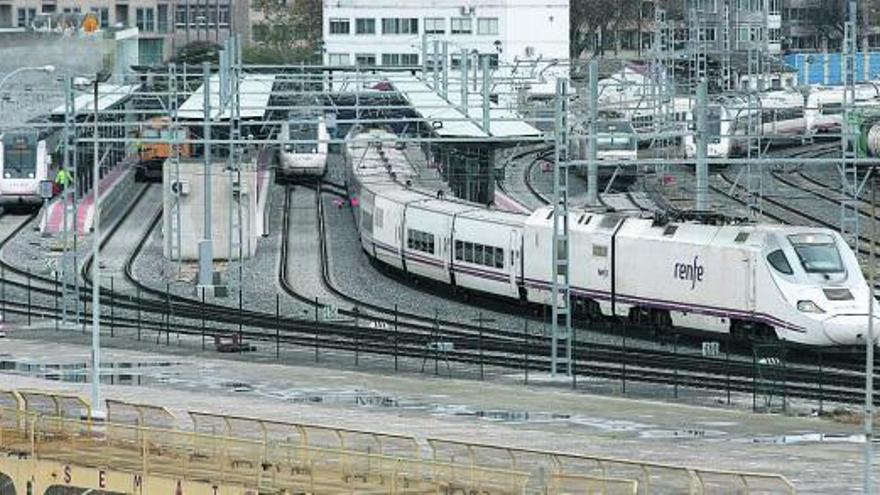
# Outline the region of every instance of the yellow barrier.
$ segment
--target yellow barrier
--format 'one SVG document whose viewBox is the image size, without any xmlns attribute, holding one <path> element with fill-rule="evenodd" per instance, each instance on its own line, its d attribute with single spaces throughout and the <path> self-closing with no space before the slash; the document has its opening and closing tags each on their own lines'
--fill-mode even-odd
<svg viewBox="0 0 880 495">
<path fill-rule="evenodd" d="M 64 479 L 78 487 L 140 494 L 162 487 L 177 487 L 174 493 L 225 495 L 268 493 L 337 493 L 341 491 L 388 493 L 445 493 L 515 494 L 524 493 L 575 494 L 709 493 L 717 491 L 743 493 L 795 493 L 790 481 L 779 475 L 693 468 L 658 463 L 515 448 L 435 438 L 426 439 L 431 458 L 424 457 L 422 443 L 412 436 L 190 411 L 191 430 L 180 429 L 177 418 L 165 408 L 107 400 L 107 422 L 93 423 L 88 403 L 76 396 L 30 391 L 0 391 L 0 449 L 8 454 L 0 459 L 0 471 L 10 470 L 18 485 L 36 483 L 40 488 Z"/>
</svg>

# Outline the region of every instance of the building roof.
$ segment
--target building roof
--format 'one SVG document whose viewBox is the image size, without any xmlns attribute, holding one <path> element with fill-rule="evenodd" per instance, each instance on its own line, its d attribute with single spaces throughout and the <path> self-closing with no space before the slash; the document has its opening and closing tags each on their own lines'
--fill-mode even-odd
<svg viewBox="0 0 880 495">
<path fill-rule="evenodd" d="M 276 76 L 260 74 L 245 74 L 239 86 L 240 110 L 240 118 L 245 119 L 262 118 L 266 112 Z M 204 111 L 204 85 L 202 85 L 185 101 L 178 111 L 178 117 L 182 119 L 202 120 L 205 116 Z M 227 104 L 227 108 L 220 112 L 220 83 L 218 74 L 210 78 L 210 88 L 209 99 L 211 119 L 218 120 L 230 119 L 231 109 Z"/>
</svg>

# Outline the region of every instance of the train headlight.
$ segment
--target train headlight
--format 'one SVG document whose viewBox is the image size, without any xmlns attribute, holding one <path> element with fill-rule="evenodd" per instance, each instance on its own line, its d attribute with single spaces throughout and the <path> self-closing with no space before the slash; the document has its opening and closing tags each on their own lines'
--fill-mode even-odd
<svg viewBox="0 0 880 495">
<path fill-rule="evenodd" d="M 819 314 L 826 312 L 819 307 L 819 306 L 812 301 L 808 300 L 802 300 L 797 302 L 797 309 L 802 312 L 809 313 L 815 313 Z"/>
<path fill-rule="evenodd" d="M 29 173 L 28 176 L 29 179 L 33 179 L 34 178 L 34 174 L 33 173 Z"/>
</svg>

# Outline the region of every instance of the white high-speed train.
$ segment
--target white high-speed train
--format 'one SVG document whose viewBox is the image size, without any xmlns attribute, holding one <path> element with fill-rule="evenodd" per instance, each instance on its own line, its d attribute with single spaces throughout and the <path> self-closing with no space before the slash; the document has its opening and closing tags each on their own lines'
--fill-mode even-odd
<svg viewBox="0 0 880 495">
<path fill-rule="evenodd" d="M 853 253 L 837 232 L 825 229 L 774 225 L 714 225 L 670 222 L 574 210 L 569 220 L 571 240 L 571 282 L 574 309 L 583 315 L 626 318 L 652 322 L 661 327 L 675 327 L 723 334 L 773 336 L 800 344 L 816 346 L 863 344 L 867 323 L 869 289 Z M 481 292 L 545 305 L 551 302 L 552 210 L 549 206 L 526 215 L 500 211 L 418 190 L 411 183 L 413 171 L 394 144 L 395 136 L 383 130 L 354 130 L 347 138 L 348 187 L 364 251 L 372 258 L 408 273 L 440 281 L 461 290 Z"/>
<path fill-rule="evenodd" d="M 323 176 L 326 170 L 329 135 L 323 115 L 318 117 L 304 115 L 292 116 L 282 124 L 280 134 L 282 146 L 279 152 L 279 161 L 280 165 L 279 176 L 289 180 L 314 180 Z"/>
<path fill-rule="evenodd" d="M 41 139 L 38 131 L 25 131 L 17 132 L 11 131 L 0 135 L 1 144 L 0 149 L 0 204 L 8 209 L 15 208 L 35 209 L 42 205 L 43 200 L 40 193 L 40 182 L 45 181 L 50 181 L 54 179 L 54 172 L 52 168 L 49 145 L 45 139 Z"/>
<path fill-rule="evenodd" d="M 844 89 L 840 87 L 811 86 L 803 93 L 793 90 L 784 90 L 755 93 L 751 100 L 743 96 L 728 96 L 710 99 L 707 105 L 706 120 L 708 138 L 707 151 L 708 158 L 723 158 L 742 155 L 747 151 L 748 141 L 742 137 L 752 132 L 760 134 L 763 146 L 801 142 L 801 138 L 839 132 L 844 98 Z M 692 131 L 695 125 L 695 99 L 691 97 L 675 97 L 672 103 L 672 114 L 678 130 L 683 135 L 682 144 L 685 156 L 692 157 L 697 153 Z M 635 103 L 633 108 L 627 109 L 626 104 L 621 104 L 618 111 L 630 117 L 637 132 L 648 133 L 655 129 L 654 122 L 658 109 L 648 108 L 648 103 Z M 880 104 L 880 84 L 869 82 L 855 85 L 855 107 L 868 107 Z"/>
</svg>

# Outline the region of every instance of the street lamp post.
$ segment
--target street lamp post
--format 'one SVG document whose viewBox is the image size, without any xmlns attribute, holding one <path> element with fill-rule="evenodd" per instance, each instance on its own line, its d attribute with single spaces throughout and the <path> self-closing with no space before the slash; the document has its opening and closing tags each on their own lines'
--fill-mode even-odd
<svg viewBox="0 0 880 495">
<path fill-rule="evenodd" d="M 10 79 L 14 76 L 20 73 L 28 71 L 36 71 L 48 73 L 52 73 L 55 71 L 55 67 L 52 65 L 44 65 L 46 66 L 28 67 L 21 67 L 12 71 L 4 76 L 0 81 L 0 88 Z"/>
<path fill-rule="evenodd" d="M 93 220 L 93 230 L 92 289 L 92 334 L 91 395 L 92 417 L 98 419 L 104 419 L 104 409 L 101 402 L 100 385 L 100 265 L 99 259 L 101 210 L 99 184 L 100 180 L 99 133 L 98 121 L 99 111 L 99 84 L 108 77 L 96 73 L 93 85 L 94 90 L 93 123 L 93 161 L 92 180 L 94 213 Z"/>
</svg>

